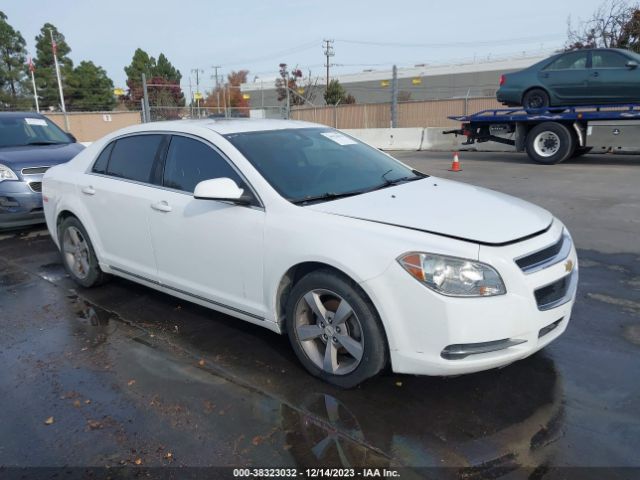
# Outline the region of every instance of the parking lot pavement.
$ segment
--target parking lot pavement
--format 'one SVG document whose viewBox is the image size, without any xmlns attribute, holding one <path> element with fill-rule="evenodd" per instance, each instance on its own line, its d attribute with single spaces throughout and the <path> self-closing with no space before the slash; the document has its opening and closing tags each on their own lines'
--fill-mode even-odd
<svg viewBox="0 0 640 480">
<path fill-rule="evenodd" d="M 285 337 L 117 278 L 97 289 L 79 289 L 66 277 L 53 243 L 42 228 L 0 235 L 0 372 L 0 466 L 206 465 L 259 466 L 430 466 L 473 467 L 464 476 L 495 478 L 521 466 L 533 469 L 541 479 L 550 466 L 639 466 L 640 418 L 640 256 L 638 238 L 640 167 L 638 158 L 591 157 L 552 167 L 534 166 L 520 156 L 462 153 L 463 173 L 448 172 L 449 154 L 417 152 L 396 155 L 422 171 L 513 193 L 547 207 L 569 225 L 579 248 L 581 280 L 573 318 L 566 333 L 542 352 L 500 370 L 446 379 L 385 374 L 352 390 L 340 390 L 313 379 L 298 364 Z"/>
</svg>

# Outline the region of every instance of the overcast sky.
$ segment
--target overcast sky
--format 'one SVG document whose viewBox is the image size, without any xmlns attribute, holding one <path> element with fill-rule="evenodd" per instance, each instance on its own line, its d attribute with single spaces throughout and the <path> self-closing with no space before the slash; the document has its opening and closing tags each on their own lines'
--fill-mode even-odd
<svg viewBox="0 0 640 480">
<path fill-rule="evenodd" d="M 306 73 L 310 67 L 314 75 L 323 75 L 322 39 L 334 39 L 336 72 L 355 72 L 368 68 L 384 69 L 393 63 L 403 66 L 425 63 L 449 63 L 551 49 L 562 46 L 566 39 L 567 19 L 587 18 L 602 0 L 471 1 L 401 0 L 386 1 L 282 0 L 276 1 L 244 0 L 209 1 L 203 0 L 136 0 L 125 2 L 98 0 L 2 0 L 0 7 L 9 17 L 9 22 L 25 36 L 30 53 L 34 51 L 34 37 L 45 22 L 51 22 L 63 33 L 72 50 L 71 57 L 76 64 L 82 60 L 90 60 L 104 68 L 117 86 L 124 87 L 126 78 L 122 67 L 130 63 L 134 50 L 139 47 L 156 57 L 162 51 L 183 75 L 183 88 L 188 86 L 192 68 L 201 68 L 201 91 L 213 86 L 211 65 L 222 65 L 221 73 L 242 68 L 250 70 L 250 77 L 273 78 L 280 62 L 300 66 Z"/>
</svg>

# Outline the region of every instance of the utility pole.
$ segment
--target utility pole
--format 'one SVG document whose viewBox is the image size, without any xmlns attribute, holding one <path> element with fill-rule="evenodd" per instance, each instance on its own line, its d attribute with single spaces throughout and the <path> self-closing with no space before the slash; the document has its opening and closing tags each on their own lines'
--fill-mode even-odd
<svg viewBox="0 0 640 480">
<path fill-rule="evenodd" d="M 328 90 L 330 78 L 330 57 L 334 57 L 335 53 L 333 46 L 334 40 L 326 39 L 324 41 L 323 39 L 324 54 L 326 58 L 326 65 L 325 63 L 326 71 L 326 80 L 325 95 Z"/>
<path fill-rule="evenodd" d="M 217 112 L 220 113 L 220 99 L 219 84 L 218 69 L 223 68 L 219 65 L 213 65 L 215 66 L 210 67 L 214 69 L 214 76 L 215 84 L 216 96 Z"/>
<path fill-rule="evenodd" d="M 143 98 L 143 106 L 144 118 L 146 122 L 151 122 L 150 110 L 146 78 L 145 72 L 140 75 L 142 76 Z"/>
<path fill-rule="evenodd" d="M 397 128 L 397 120 L 398 98 L 398 86 L 397 69 L 396 65 L 393 65 L 392 72 L 392 78 L 391 101 L 391 128 Z"/>
<path fill-rule="evenodd" d="M 196 83 L 197 111 L 197 117 L 199 118 L 201 117 L 200 108 L 200 98 L 201 96 L 199 88 L 199 74 L 200 72 L 204 73 L 204 70 L 198 69 L 191 69 L 191 73 L 195 73 L 196 77 Z"/>
<path fill-rule="evenodd" d="M 57 44 L 54 39 L 52 29 L 49 29 L 50 36 L 52 48 L 57 79 L 59 89 L 59 93 L 61 105 L 61 109 L 64 115 L 65 125 L 66 130 L 70 132 L 70 127 L 66 109 L 60 72 L 59 66 L 57 58 Z"/>
<path fill-rule="evenodd" d="M 34 99 L 35 101 L 36 110 L 39 114 L 40 113 L 39 104 L 37 93 L 37 91 L 34 74 L 35 70 L 35 67 L 32 61 L 31 57 L 29 57 L 28 66 L 29 72 L 30 72 L 33 90 Z"/>
</svg>

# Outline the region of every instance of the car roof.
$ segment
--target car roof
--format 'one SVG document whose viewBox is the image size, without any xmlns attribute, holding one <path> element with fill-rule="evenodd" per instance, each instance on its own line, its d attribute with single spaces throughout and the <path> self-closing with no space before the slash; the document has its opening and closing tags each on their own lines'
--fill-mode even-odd
<svg viewBox="0 0 640 480">
<path fill-rule="evenodd" d="M 5 118 L 47 118 L 41 114 L 36 112 L 28 111 L 11 111 L 7 112 L 0 112 L 0 117 Z"/>
<path fill-rule="evenodd" d="M 327 126 L 308 122 L 290 120 L 270 119 L 261 119 L 233 118 L 231 119 L 198 119 L 152 122 L 133 126 L 126 129 L 127 133 L 158 131 L 174 131 L 187 133 L 192 130 L 207 129 L 222 135 L 237 133 L 290 129 L 313 128 L 328 128 Z"/>
</svg>

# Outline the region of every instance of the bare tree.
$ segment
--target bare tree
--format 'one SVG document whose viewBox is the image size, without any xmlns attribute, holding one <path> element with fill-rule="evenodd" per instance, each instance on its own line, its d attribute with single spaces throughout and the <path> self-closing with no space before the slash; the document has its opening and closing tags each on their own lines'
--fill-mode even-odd
<svg viewBox="0 0 640 480">
<path fill-rule="evenodd" d="M 638 52 L 640 48 L 639 40 L 640 34 L 640 5 L 636 2 L 632 3 L 628 0 L 606 0 L 596 10 L 588 20 L 580 21 L 575 28 L 570 17 L 568 21 L 568 41 L 564 50 L 575 50 L 585 48 L 626 48 Z"/>
</svg>

